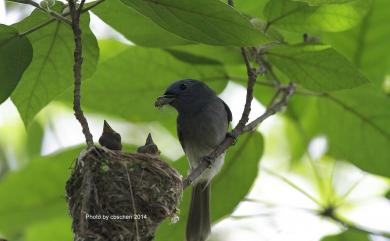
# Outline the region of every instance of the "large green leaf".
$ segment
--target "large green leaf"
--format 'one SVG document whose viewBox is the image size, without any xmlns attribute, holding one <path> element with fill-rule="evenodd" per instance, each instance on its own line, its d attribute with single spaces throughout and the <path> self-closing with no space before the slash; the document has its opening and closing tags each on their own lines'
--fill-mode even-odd
<svg viewBox="0 0 390 241">
<path fill-rule="evenodd" d="M 241 12 L 247 14 L 251 16 L 255 16 L 263 18 L 263 10 L 268 1 L 266 0 L 247 0 L 243 1 L 234 1 L 234 7 L 240 11 Z"/>
<path fill-rule="evenodd" d="M 42 28 L 27 35 L 33 46 L 34 53 L 32 62 L 24 74 L 20 82 L 12 95 L 12 99 L 16 106 L 26 126 L 28 126 L 36 114 L 51 101 L 69 87 L 73 82 L 73 53 L 74 47 L 73 32 L 69 25 L 58 21 L 55 21 L 50 24 Z M 89 28 L 89 18 L 88 14 L 84 14 L 81 20 L 83 51 L 83 69 L 82 73 L 83 79 L 88 78 L 95 70 L 99 53 L 98 47 L 96 39 Z M 15 25 L 19 31 L 27 31 L 48 20 L 48 15 L 39 10 L 35 10 L 32 15 Z"/>
<path fill-rule="evenodd" d="M 289 46 L 285 45 L 269 49 L 266 54 L 270 62 L 286 75 L 290 80 L 300 84 L 305 88 L 317 91 L 328 91 L 352 88 L 363 84 L 368 83 L 368 79 L 343 56 L 329 46 L 325 45 L 297 45 Z"/>
<path fill-rule="evenodd" d="M 32 59 L 33 50 L 31 44 L 28 39 L 24 36 L 20 36 L 16 29 L 10 26 L 0 24 L 0 92 L 0 104 L 8 98 L 17 85 L 24 72 L 30 63 Z"/>
<path fill-rule="evenodd" d="M 353 163 L 362 169 L 372 173 L 389 177 L 390 173 L 389 156 L 390 158 L 390 107 L 390 99 L 384 95 L 379 94 L 371 88 L 365 87 L 361 87 L 357 89 L 343 91 L 333 94 L 329 94 L 318 99 L 318 109 L 319 131 L 323 133 L 328 137 L 329 147 L 329 153 L 339 159 L 345 159 Z"/>
<path fill-rule="evenodd" d="M 189 78 L 203 80 L 209 80 L 211 85 L 217 92 L 222 91 L 227 83 L 224 79 L 226 75 L 223 66 L 204 66 L 187 64 L 179 61 L 163 50 L 137 47 L 127 47 L 126 50 L 100 63 L 96 72 L 83 86 L 83 106 L 92 110 L 119 116 L 131 121 L 163 121 L 169 119 L 173 124 L 175 114 L 171 107 L 163 110 L 159 110 L 154 107 L 154 102 L 157 97 L 163 94 L 166 88 L 173 82 L 177 80 Z M 69 103 L 71 100 L 71 93 L 69 90 L 65 98 Z"/>
<path fill-rule="evenodd" d="M 249 191 L 258 173 L 258 163 L 263 151 L 263 137 L 258 133 L 251 133 L 243 135 L 239 138 L 237 144 L 229 149 L 226 156 L 224 165 L 220 173 L 213 180 L 211 188 L 211 220 L 215 222 L 232 213 L 235 208 L 238 204 L 245 196 Z M 180 219 L 175 225 L 168 222 L 163 223 L 159 228 L 156 234 L 156 241 L 175 240 L 184 240 L 186 222 L 191 194 L 189 188 L 184 191 L 183 199 L 180 206 Z M 174 167 L 181 172 L 183 176 L 187 175 L 188 164 L 186 158 L 183 158 L 173 163 Z"/>
<path fill-rule="evenodd" d="M 267 41 L 266 37 L 254 28 L 247 19 L 233 8 L 218 0 L 196 0 L 198 1 L 186 0 L 181 1 L 173 0 L 161 0 L 157 1 L 151 0 L 120 0 L 137 10 L 137 11 L 153 20 L 156 23 L 170 32 L 189 40 L 196 41 L 202 43 L 214 45 L 249 46 L 257 45 Z"/>
<path fill-rule="evenodd" d="M 67 209 L 65 199 L 65 192 L 64 187 L 67 179 L 70 174 L 70 168 L 71 164 L 78 154 L 81 149 L 77 148 L 54 155 L 46 157 L 38 157 L 34 159 L 22 170 L 15 172 L 9 172 L 0 183 L 0 216 L 0 232 L 7 234 L 11 237 L 15 233 L 24 229 L 33 223 L 36 223 L 60 216 L 63 217 L 67 215 Z"/>
<path fill-rule="evenodd" d="M 224 47 L 204 45 L 200 44 L 190 45 L 180 46 L 164 49 L 175 57 L 180 60 L 186 62 L 196 64 L 221 64 L 225 65 L 234 64 L 244 64 L 243 59 L 239 48 L 231 47 Z"/>
<path fill-rule="evenodd" d="M 370 239 L 368 234 L 364 232 L 355 230 L 348 230 L 340 234 L 329 236 L 327 236 L 321 239 L 321 241 L 368 241 L 372 240 Z"/>
<path fill-rule="evenodd" d="M 390 43 L 389 45 L 390 33 L 389 29 L 390 15 L 388 9 L 390 9 L 390 1 L 386 0 L 375 0 L 370 10 L 361 23 L 361 24 L 349 31 L 338 33 L 327 34 L 324 38 L 327 42 L 331 43 L 335 48 L 344 54 L 358 67 L 367 74 L 371 81 L 375 82 L 380 88 L 390 66 Z"/>
<path fill-rule="evenodd" d="M 44 133 L 43 127 L 39 122 L 35 121 L 33 121 L 30 126 L 30 127 L 27 131 L 27 141 L 26 145 L 27 149 L 27 152 L 30 157 L 33 157 L 40 154 L 41 152 L 43 139 Z"/>
<path fill-rule="evenodd" d="M 310 6 L 306 3 L 287 0 L 270 0 L 264 9 L 264 15 L 265 15 L 269 25 L 274 25 L 282 29 L 300 32 L 309 31 L 320 31 L 337 32 L 346 30 L 356 25 L 363 17 L 369 7 L 371 0 L 356 0 L 341 4 L 328 4 L 317 6 Z"/>
<path fill-rule="evenodd" d="M 347 2 L 356 1 L 354 0 L 293 0 L 291 1 L 305 2 L 309 4 L 310 5 L 314 5 L 314 6 L 318 5 L 327 4 L 338 3 L 338 4 Z"/>
<path fill-rule="evenodd" d="M 149 47 L 164 47 L 187 44 L 191 42 L 184 39 L 174 34 L 173 34 L 162 28 L 151 20 L 133 9 L 124 4 L 119 0 L 111 0 L 99 5 L 93 9 L 93 12 L 100 18 L 116 30 L 125 36 L 129 40 L 138 45 Z"/>
</svg>

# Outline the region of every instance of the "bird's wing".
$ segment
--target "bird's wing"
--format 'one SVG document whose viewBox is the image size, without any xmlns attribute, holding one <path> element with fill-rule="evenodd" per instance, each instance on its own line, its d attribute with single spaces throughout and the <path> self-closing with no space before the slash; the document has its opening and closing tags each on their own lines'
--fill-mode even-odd
<svg viewBox="0 0 390 241">
<path fill-rule="evenodd" d="M 232 120 L 232 114 L 230 109 L 228 105 L 221 99 L 222 102 L 225 108 L 227 114 L 228 122 L 231 122 Z"/>
<path fill-rule="evenodd" d="M 179 141 L 183 149 L 184 151 L 185 149 L 184 144 L 182 131 L 181 130 L 181 126 L 179 121 L 177 121 L 177 135 L 179 139 Z"/>
</svg>

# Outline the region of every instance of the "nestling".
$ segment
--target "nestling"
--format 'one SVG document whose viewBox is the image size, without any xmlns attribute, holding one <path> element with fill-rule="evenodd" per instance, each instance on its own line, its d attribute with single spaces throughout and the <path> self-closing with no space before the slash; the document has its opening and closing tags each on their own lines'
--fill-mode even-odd
<svg viewBox="0 0 390 241">
<path fill-rule="evenodd" d="M 100 138 L 99 139 L 99 143 L 103 146 L 109 149 L 114 150 L 120 150 L 122 149 L 121 138 L 120 134 L 114 131 L 111 127 L 107 122 L 108 121 L 104 120 L 103 132 Z"/>
</svg>

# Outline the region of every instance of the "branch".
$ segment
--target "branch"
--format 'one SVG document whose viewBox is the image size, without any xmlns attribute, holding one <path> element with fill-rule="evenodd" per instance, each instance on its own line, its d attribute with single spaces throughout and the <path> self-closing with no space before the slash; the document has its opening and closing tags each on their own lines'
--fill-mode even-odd
<svg viewBox="0 0 390 241">
<path fill-rule="evenodd" d="M 51 23 L 56 21 L 56 18 L 52 18 L 52 19 L 47 20 L 29 29 L 24 32 L 23 32 L 18 35 L 19 37 L 27 35 L 40 29 L 50 24 Z M 81 15 L 82 14 L 97 6 L 106 0 L 98 0 L 100 1 L 96 1 L 92 4 L 87 7 L 82 9 L 81 11 Z M 63 17 L 66 17 L 70 15 L 70 12 L 60 15 Z"/>
<path fill-rule="evenodd" d="M 288 104 L 289 97 L 293 95 L 295 91 L 295 85 L 291 84 L 286 87 L 282 87 L 275 95 L 273 99 L 276 100 L 271 103 L 271 104 L 262 115 L 244 127 L 243 131 L 246 132 L 254 130 L 259 124 L 269 117 L 282 110 L 282 108 Z"/>
<path fill-rule="evenodd" d="M 204 158 L 202 162 L 193 170 L 191 172 L 188 177 L 184 179 L 183 184 L 183 189 L 187 187 L 208 168 L 212 165 L 215 159 L 226 151 L 230 146 L 234 144 L 235 138 L 246 132 L 249 132 L 253 130 L 261 123 L 266 119 L 281 110 L 283 106 L 287 105 L 288 99 L 294 92 L 295 86 L 291 84 L 288 87 L 277 92 L 275 96 L 278 95 L 276 99 L 266 110 L 262 115 L 253 121 L 246 125 L 241 129 L 237 129 L 235 128 L 232 132 L 233 135 L 230 135 L 225 138 L 222 143 L 215 148 L 214 151 Z"/>
<path fill-rule="evenodd" d="M 74 76 L 74 100 L 73 104 L 74 114 L 77 120 L 79 121 L 88 146 L 89 147 L 93 146 L 93 138 L 90 132 L 87 120 L 86 119 L 81 108 L 81 100 L 80 102 L 81 97 L 80 93 L 81 85 L 81 71 L 83 59 L 82 56 L 82 48 L 81 35 L 80 22 L 81 8 L 77 9 L 74 0 L 68 0 L 69 8 L 72 21 L 72 28 L 74 36 L 75 47 L 74 54 L 74 64 L 73 68 Z M 86 0 L 81 0 L 80 6 L 82 7 L 85 1 Z"/>
<path fill-rule="evenodd" d="M 14 2 L 24 4 L 26 4 L 31 5 L 40 10 L 50 15 L 55 19 L 62 21 L 70 25 L 71 25 L 71 21 L 64 16 L 56 12 L 49 9 L 46 9 L 40 6 L 38 3 L 31 0 L 9 0 L 7 1 Z"/>
<path fill-rule="evenodd" d="M 246 100 L 243 112 L 241 118 L 239 122 L 233 131 L 233 135 L 238 132 L 242 131 L 249 119 L 249 115 L 251 110 L 251 103 L 253 99 L 253 89 L 256 82 L 257 76 L 257 74 L 256 69 L 252 68 L 249 61 L 247 54 L 247 52 L 245 48 L 241 48 L 241 52 L 246 66 L 248 78 L 247 87 Z"/>
</svg>

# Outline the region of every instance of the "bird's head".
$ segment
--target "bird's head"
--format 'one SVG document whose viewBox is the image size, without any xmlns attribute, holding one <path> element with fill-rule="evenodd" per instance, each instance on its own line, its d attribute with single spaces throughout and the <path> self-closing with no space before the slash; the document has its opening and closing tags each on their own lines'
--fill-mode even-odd
<svg viewBox="0 0 390 241">
<path fill-rule="evenodd" d="M 99 143 L 103 146 L 107 147 L 108 149 L 115 150 L 120 150 L 122 149 L 121 138 L 120 134 L 113 130 L 109 124 L 104 120 L 103 132 L 100 138 L 99 139 Z"/>
<path fill-rule="evenodd" d="M 167 88 L 163 96 L 158 97 L 155 103 L 155 107 L 161 107 L 165 105 L 171 105 L 180 112 L 190 111 L 202 106 L 205 103 L 211 98 L 213 98 L 216 96 L 213 90 L 209 88 L 206 84 L 200 81 L 196 80 L 188 79 L 180 80 L 175 82 Z"/>
</svg>

